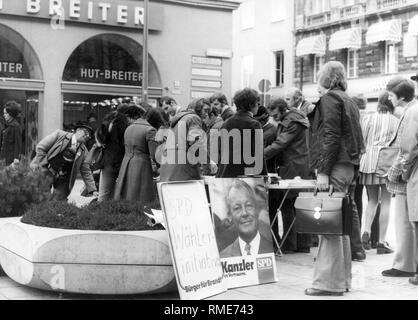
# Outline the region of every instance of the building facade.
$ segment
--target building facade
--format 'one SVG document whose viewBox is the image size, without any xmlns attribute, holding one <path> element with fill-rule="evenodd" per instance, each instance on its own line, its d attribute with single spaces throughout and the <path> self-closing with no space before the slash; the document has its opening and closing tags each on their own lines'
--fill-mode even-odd
<svg viewBox="0 0 418 320">
<path fill-rule="evenodd" d="M 0 8 L 0 109 L 8 100 L 15 100 L 23 106 L 22 124 L 25 132 L 25 154 L 33 154 L 37 141 L 57 128 L 70 129 L 77 121 L 86 121 L 89 115 L 94 114 L 100 120 L 110 109 L 111 105 L 126 97 L 140 97 L 142 84 L 142 61 L 144 6 L 142 1 L 126 0 L 109 1 L 91 0 L 64 0 L 60 1 L 36 0 L 1 0 Z M 232 52 L 232 12 L 239 4 L 230 1 L 216 0 L 151 0 L 148 14 L 149 28 L 148 44 L 149 62 L 149 100 L 155 104 L 158 98 L 166 94 L 174 97 L 180 105 L 187 105 L 192 98 L 210 94 L 217 91 L 231 92 Z"/>
<path fill-rule="evenodd" d="M 336 60 L 341 62 L 346 66 L 348 81 L 348 92 L 353 95 L 362 93 L 368 98 L 371 111 L 375 108 L 378 95 L 384 90 L 389 79 L 395 75 L 402 75 L 409 77 L 418 72 L 418 54 L 417 49 L 418 37 L 418 1 L 412 0 L 296 0 L 295 15 L 295 32 L 296 42 L 294 75 L 295 79 L 295 85 L 302 88 L 308 99 L 313 100 L 318 99 L 317 86 L 317 72 L 326 61 Z"/>
<path fill-rule="evenodd" d="M 233 14 L 233 65 L 232 88 L 233 92 L 244 87 L 250 87 L 257 90 L 262 93 L 258 83 L 264 79 L 269 81 L 271 89 L 266 92 L 270 95 L 282 96 L 287 88 L 293 85 L 294 46 L 294 38 L 292 33 L 294 16 L 293 11 L 294 1 L 284 0 L 242 0 L 240 7 Z"/>
</svg>

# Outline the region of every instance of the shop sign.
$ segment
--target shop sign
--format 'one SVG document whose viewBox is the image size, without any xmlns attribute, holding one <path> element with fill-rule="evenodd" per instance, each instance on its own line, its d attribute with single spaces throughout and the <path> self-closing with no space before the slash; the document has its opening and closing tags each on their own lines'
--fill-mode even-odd
<svg viewBox="0 0 418 320">
<path fill-rule="evenodd" d="M 255 285 L 277 281 L 277 271 L 271 234 L 268 204 L 268 194 L 263 178 L 247 178 L 237 179 L 233 178 L 221 179 L 217 178 L 208 180 L 212 213 L 214 217 L 214 225 L 225 281 L 228 288 L 232 288 Z"/>
<path fill-rule="evenodd" d="M 158 188 L 159 195 L 170 241 L 170 247 L 179 293 L 181 299 L 194 300 L 206 298 L 226 291 L 221 264 L 207 199 L 204 181 L 187 181 L 185 182 L 159 183 Z"/>
<path fill-rule="evenodd" d="M 96 24 L 132 28 L 142 28 L 144 21 L 144 9 L 143 4 L 139 4 L 135 1 L 117 1 L 117 4 L 113 1 L 91 0 L 87 1 L 81 0 L 0 0 L 0 14 L 26 16 L 49 19 L 56 19 L 75 22 Z M 163 6 L 151 3 L 149 6 L 149 30 L 162 30 L 163 16 Z"/>
<path fill-rule="evenodd" d="M 114 81 L 121 81 L 138 82 L 138 85 L 140 85 L 142 81 L 142 73 L 140 72 L 127 71 L 113 70 L 106 69 L 104 70 L 100 69 L 84 68 L 80 68 L 80 80 L 93 80 L 99 83 L 109 81 L 109 80 Z"/>
<path fill-rule="evenodd" d="M 24 73 L 24 68 L 23 63 L 18 62 L 14 62 L 0 61 L 0 75 L 8 77 L 19 77 L 23 75 Z"/>
</svg>

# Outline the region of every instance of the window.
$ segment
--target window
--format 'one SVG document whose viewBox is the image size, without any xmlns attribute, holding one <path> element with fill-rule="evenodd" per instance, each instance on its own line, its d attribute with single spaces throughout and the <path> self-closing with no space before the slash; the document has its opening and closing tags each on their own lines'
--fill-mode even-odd
<svg viewBox="0 0 418 320">
<path fill-rule="evenodd" d="M 275 53 L 276 65 L 275 69 L 276 77 L 276 87 L 280 87 L 284 85 L 284 53 L 283 51 L 279 51 Z"/>
<path fill-rule="evenodd" d="M 397 73 L 398 71 L 398 48 L 397 48 L 395 43 L 390 42 L 386 42 L 385 47 L 385 73 L 388 74 Z"/>
<path fill-rule="evenodd" d="M 242 77 L 241 81 L 241 85 L 243 88 L 246 87 L 250 87 L 251 85 L 251 81 L 253 74 L 253 56 L 244 56 L 243 58 L 242 56 L 241 71 Z"/>
<path fill-rule="evenodd" d="M 313 15 L 322 13 L 326 12 L 330 10 L 330 1 L 328 0 L 308 0 L 306 3 L 306 13 L 309 15 Z"/>
<path fill-rule="evenodd" d="M 358 50 L 348 49 L 347 54 L 347 74 L 348 78 L 357 78 L 358 62 Z"/>
<path fill-rule="evenodd" d="M 255 8 L 255 4 L 254 0 L 245 0 L 241 5 L 241 29 L 243 30 L 253 28 L 255 24 L 255 13 L 254 15 Z"/>
<path fill-rule="evenodd" d="M 285 1 L 289 1 L 287 0 L 271 0 L 272 8 L 272 18 L 271 22 L 276 22 L 285 20 L 286 16 L 286 11 Z"/>
<path fill-rule="evenodd" d="M 313 72 L 314 70 L 313 78 L 313 82 L 316 83 L 317 83 L 318 79 L 318 73 L 322 66 L 323 66 L 324 62 L 324 57 L 322 56 L 315 55 L 314 58 L 314 67 Z"/>
</svg>

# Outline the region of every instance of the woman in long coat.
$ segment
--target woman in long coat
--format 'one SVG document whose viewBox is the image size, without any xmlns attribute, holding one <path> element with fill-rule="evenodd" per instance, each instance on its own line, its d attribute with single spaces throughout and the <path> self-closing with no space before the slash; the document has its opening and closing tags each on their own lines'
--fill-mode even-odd
<svg viewBox="0 0 418 320">
<path fill-rule="evenodd" d="M 115 189 L 115 200 L 129 200 L 138 201 L 144 205 L 153 201 L 155 196 L 153 184 L 153 172 L 151 160 L 155 160 L 155 152 L 157 145 L 155 139 L 156 129 L 149 124 L 145 119 L 139 118 L 130 126 L 126 129 L 124 137 L 125 145 L 125 154 L 121 166 Z"/>
<path fill-rule="evenodd" d="M 21 111 L 20 109 L 20 105 L 13 101 L 11 101 L 6 103 L 3 110 L 4 116 L 5 121 L 3 130 L 0 133 L 0 159 L 4 159 L 6 165 L 10 165 L 16 158 L 18 161 L 22 152 L 22 129 L 17 119 Z"/>
</svg>

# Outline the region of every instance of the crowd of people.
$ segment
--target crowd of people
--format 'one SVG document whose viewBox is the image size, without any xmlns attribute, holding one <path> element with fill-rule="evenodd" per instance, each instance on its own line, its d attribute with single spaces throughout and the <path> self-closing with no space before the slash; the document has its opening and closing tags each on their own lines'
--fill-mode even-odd
<svg viewBox="0 0 418 320">
<path fill-rule="evenodd" d="M 353 226 L 351 235 L 344 236 L 296 234 L 294 226 L 296 192 L 286 195 L 278 190 L 270 190 L 268 203 L 270 218 L 274 219 L 283 197 L 282 213 L 284 233 L 288 235 L 281 248 L 284 253 L 301 252 L 308 253 L 313 245 L 318 245 L 312 288 L 304 290 L 306 295 L 342 295 L 351 289 L 351 266 L 353 260 L 366 260 L 366 251 L 376 247 L 377 255 L 394 252 L 386 240 L 390 203 L 394 201 L 395 213 L 396 248 L 392 268 L 382 271 L 383 276 L 410 277 L 410 283 L 418 286 L 418 234 L 418 199 L 415 195 L 418 190 L 418 103 L 416 99 L 414 77 L 408 79 L 398 76 L 392 78 L 378 100 L 377 113 L 365 113 L 367 99 L 361 95 L 350 97 L 347 93 L 347 83 L 345 69 L 341 63 L 334 61 L 325 64 L 318 73 L 319 102 L 313 104 L 305 100 L 303 93 L 299 88 L 289 88 L 283 98 L 273 98 L 267 106 L 261 106 L 258 93 L 252 89 L 246 88 L 236 92 L 230 105 L 224 93 L 217 93 L 207 98 L 196 99 L 186 107 L 179 106 L 173 97 L 161 97 L 159 106 L 153 107 L 144 102 L 139 104 L 123 103 L 105 117 L 95 130 L 87 123 L 80 123 L 74 133 L 58 130 L 41 140 L 36 149 L 36 155 L 31 164 L 32 168 L 40 167 L 52 177 L 54 199 L 65 200 L 71 192 L 76 176 L 80 173 L 86 185 L 87 193 L 98 197 L 98 201 L 115 200 L 134 200 L 146 205 L 157 198 L 155 182 L 198 180 L 204 175 L 213 175 L 219 178 L 235 178 L 276 174 L 282 179 L 316 179 L 318 190 L 328 190 L 331 184 L 335 191 L 350 193 L 353 200 Z M 18 156 L 14 151 L 20 147 L 12 142 L 18 131 L 15 121 L 15 107 L 13 103 L 3 108 L 7 126 L 2 131 L 0 155 L 9 165 Z M 86 158 L 89 151 L 86 144 L 91 138 L 103 151 L 99 182 L 96 183 Z M 385 176 L 376 174 L 380 149 L 387 146 L 399 148 L 397 157 Z M 212 132 L 239 133 L 241 140 L 223 139 Z M 368 201 L 363 218 L 362 196 L 365 185 Z M 256 162 L 257 155 L 261 160 L 261 167 L 247 161 L 250 156 Z M 372 226 L 378 211 L 378 232 Z M 277 223 L 273 227 L 276 238 L 279 238 Z"/>
</svg>

